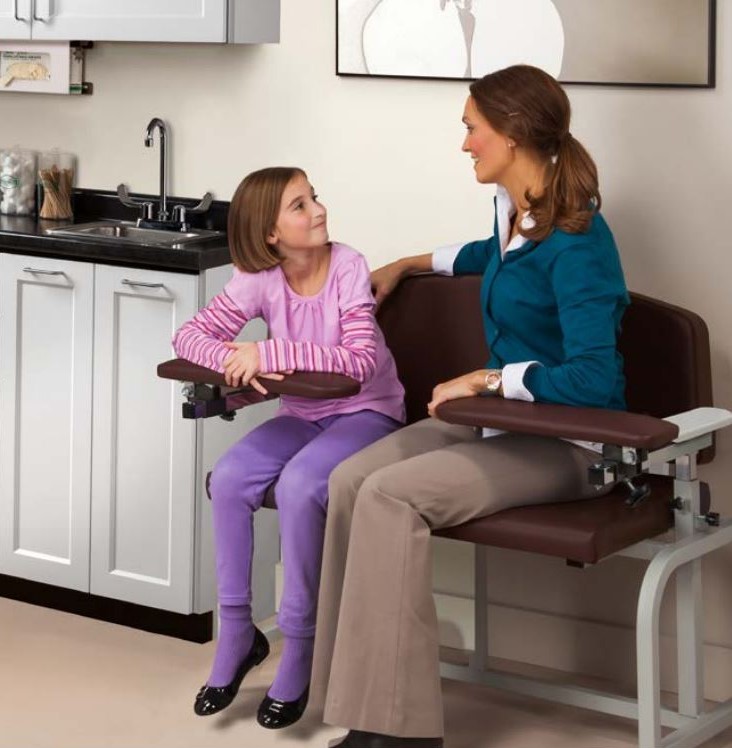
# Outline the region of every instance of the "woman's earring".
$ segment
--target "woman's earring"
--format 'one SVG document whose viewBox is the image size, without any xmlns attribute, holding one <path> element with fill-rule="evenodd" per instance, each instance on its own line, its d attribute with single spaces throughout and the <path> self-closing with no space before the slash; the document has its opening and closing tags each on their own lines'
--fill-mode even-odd
<svg viewBox="0 0 732 748">
<path fill-rule="evenodd" d="M 515 147 L 516 145 L 515 141 L 509 140 L 507 142 L 507 147 L 510 149 Z"/>
</svg>

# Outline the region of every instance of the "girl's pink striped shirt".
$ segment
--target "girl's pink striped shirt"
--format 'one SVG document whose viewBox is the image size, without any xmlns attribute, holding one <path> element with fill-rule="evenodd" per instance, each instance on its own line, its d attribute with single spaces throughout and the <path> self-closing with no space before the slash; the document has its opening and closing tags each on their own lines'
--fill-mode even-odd
<svg viewBox="0 0 732 748">
<path fill-rule="evenodd" d="M 250 319 L 262 317 L 269 328 L 269 339 L 258 342 L 262 373 L 290 370 L 345 373 L 361 382 L 361 393 L 349 398 L 324 400 L 282 396 L 279 414 L 293 415 L 309 420 L 318 420 L 330 415 L 371 409 L 403 422 L 405 418 L 403 398 L 404 391 L 398 379 L 395 364 L 374 317 L 375 303 L 371 292 L 369 270 L 362 255 L 345 244 L 332 243 L 328 275 L 322 289 L 314 296 L 300 296 L 292 290 L 279 266 L 255 273 L 246 273 L 236 269 L 225 289 L 174 335 L 173 346 L 178 356 L 221 372 L 224 362 L 231 352 L 223 343 L 234 339 Z"/>
</svg>

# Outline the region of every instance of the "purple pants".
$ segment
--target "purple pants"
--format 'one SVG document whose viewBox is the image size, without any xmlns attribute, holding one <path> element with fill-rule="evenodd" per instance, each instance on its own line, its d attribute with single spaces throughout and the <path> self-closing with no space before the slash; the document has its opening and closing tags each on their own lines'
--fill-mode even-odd
<svg viewBox="0 0 732 748">
<path fill-rule="evenodd" d="M 304 638 L 314 636 L 327 501 L 328 477 L 338 464 L 368 445 L 396 430 L 401 424 L 385 415 L 369 410 L 349 414 L 335 415 L 313 422 L 290 416 L 278 416 L 255 428 L 223 455 L 214 468 L 210 484 L 213 511 L 219 604 L 250 605 L 253 544 L 253 513 L 261 507 L 268 487 L 276 480 L 275 497 L 278 509 L 284 573 L 284 584 L 278 619 L 279 628 L 285 636 Z"/>
</svg>

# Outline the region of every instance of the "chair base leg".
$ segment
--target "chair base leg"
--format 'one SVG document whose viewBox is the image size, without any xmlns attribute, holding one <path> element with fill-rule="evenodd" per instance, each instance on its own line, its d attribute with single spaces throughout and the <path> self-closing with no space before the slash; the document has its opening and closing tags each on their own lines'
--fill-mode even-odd
<svg viewBox="0 0 732 748">
<path fill-rule="evenodd" d="M 639 748 L 694 748 L 732 725 L 732 699 L 705 713 L 685 714 L 660 707 L 659 613 L 662 596 L 671 575 L 679 568 L 691 569 L 680 585 L 691 590 L 693 599 L 697 598 L 700 587 L 698 559 L 732 542 L 732 521 L 727 520 L 718 527 L 699 532 L 670 544 L 655 556 L 647 569 L 639 595 L 636 637 L 638 668 L 638 700 L 578 687 L 559 685 L 521 676 L 490 670 L 480 666 L 487 658 L 487 647 L 484 641 L 472 655 L 468 666 L 441 663 L 441 675 L 446 678 L 481 684 L 560 703 L 636 720 L 638 724 Z M 686 622 L 682 617 L 683 628 L 696 639 L 688 647 L 682 642 L 680 646 L 686 661 L 685 667 L 693 673 L 701 673 L 695 658 L 702 655 L 698 621 L 691 618 Z M 476 600 L 485 605 L 485 556 L 476 558 L 476 578 L 480 589 L 476 591 Z M 480 632 L 485 637 L 485 613 L 475 612 L 476 638 Z M 686 701 L 696 702 L 692 695 L 701 689 L 687 688 L 691 695 Z M 664 737 L 662 727 L 671 728 L 675 731 Z"/>
</svg>

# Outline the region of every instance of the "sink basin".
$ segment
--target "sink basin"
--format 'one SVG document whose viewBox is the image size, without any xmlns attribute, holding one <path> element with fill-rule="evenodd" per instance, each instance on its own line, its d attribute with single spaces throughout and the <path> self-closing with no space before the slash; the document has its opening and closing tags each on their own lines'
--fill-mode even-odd
<svg viewBox="0 0 732 748">
<path fill-rule="evenodd" d="M 134 222 L 111 220 L 104 220 L 89 223 L 79 224 L 44 230 L 47 235 L 91 240 L 98 242 L 122 243 L 143 246 L 165 247 L 175 249 L 190 245 L 225 240 L 225 232 L 200 229 L 192 229 L 186 232 L 181 232 L 138 227 Z"/>
</svg>

